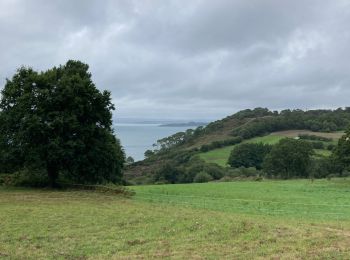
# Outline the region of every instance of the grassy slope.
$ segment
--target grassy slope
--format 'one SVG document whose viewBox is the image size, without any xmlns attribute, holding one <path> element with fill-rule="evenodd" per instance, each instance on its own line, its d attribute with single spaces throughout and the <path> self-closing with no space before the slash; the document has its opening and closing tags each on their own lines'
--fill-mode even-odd
<svg viewBox="0 0 350 260">
<path fill-rule="evenodd" d="M 202 258 L 215 259 L 219 258 L 240 259 L 263 258 L 293 259 L 298 258 L 346 258 L 350 253 L 350 225 L 349 218 L 337 222 L 332 218 L 315 218 L 311 215 L 305 219 L 296 216 L 277 215 L 269 216 L 268 214 L 221 209 L 211 210 L 204 204 L 204 208 L 184 207 L 181 201 L 175 201 L 170 205 L 163 203 L 144 202 L 140 192 L 195 196 L 223 196 L 229 198 L 253 198 L 310 203 L 320 202 L 327 203 L 332 199 L 335 204 L 350 203 L 347 194 L 349 183 L 315 181 L 312 185 L 306 181 L 286 181 L 284 182 L 266 182 L 258 183 L 246 182 L 221 184 L 144 186 L 134 188 L 139 194 L 132 200 L 104 194 L 88 192 L 66 192 L 31 190 L 9 189 L 0 188 L 0 258 L 19 259 L 108 259 L 173 258 L 177 259 Z"/>
<path fill-rule="evenodd" d="M 292 130 L 288 131 L 284 131 L 276 132 L 266 136 L 253 138 L 243 142 L 248 143 L 259 143 L 259 142 L 267 144 L 275 144 L 281 139 L 287 137 L 296 137 L 300 134 L 307 134 L 314 135 L 314 134 L 325 137 L 329 138 L 333 138 L 336 140 L 342 136 L 344 132 L 329 133 L 325 133 L 313 132 L 305 130 Z M 236 145 L 231 145 L 233 146 L 229 146 L 222 148 L 216 149 L 211 151 L 199 154 L 200 158 L 201 158 L 207 162 L 215 163 L 225 167 L 227 163 L 230 153 L 235 146 Z M 315 151 L 317 155 L 326 156 L 330 156 L 330 151 L 319 149 Z M 334 140 L 333 143 L 336 143 Z"/>
<path fill-rule="evenodd" d="M 337 179 L 330 181 L 324 179 L 311 182 L 310 180 L 270 181 L 257 182 L 255 181 L 237 182 L 194 184 L 158 185 L 136 186 L 132 187 L 136 192 L 136 199 L 145 200 L 152 200 L 158 202 L 168 202 L 176 204 L 187 204 L 196 207 L 213 209 L 221 211 L 245 213 L 255 215 L 264 215 L 268 214 L 280 218 L 306 218 L 316 220 L 338 220 L 343 219 L 350 222 L 350 200 L 348 194 L 350 183 L 350 179 Z"/>
</svg>

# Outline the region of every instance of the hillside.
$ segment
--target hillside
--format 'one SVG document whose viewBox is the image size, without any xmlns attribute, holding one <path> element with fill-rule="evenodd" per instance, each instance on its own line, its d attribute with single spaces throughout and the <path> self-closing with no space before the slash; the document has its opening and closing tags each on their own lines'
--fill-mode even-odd
<svg viewBox="0 0 350 260">
<path fill-rule="evenodd" d="M 323 142 L 325 147 L 327 144 L 331 144 L 335 145 L 337 142 L 337 140 L 345 133 L 341 131 L 337 132 L 315 132 L 307 130 L 289 130 L 285 131 L 273 132 L 267 135 L 260 137 L 256 137 L 249 139 L 243 141 L 242 143 L 260 143 L 269 144 L 273 145 L 277 143 L 282 139 L 287 137 L 290 138 L 296 138 L 301 135 L 311 135 L 323 137 L 332 139 L 332 141 L 327 142 Z M 231 151 L 235 147 L 240 144 L 237 144 L 215 149 L 207 152 L 203 152 L 199 153 L 199 157 L 205 161 L 211 163 L 215 163 L 221 166 L 226 167 L 229 156 Z M 330 156 L 331 151 L 327 149 L 314 149 L 316 156 Z"/>
<path fill-rule="evenodd" d="M 205 162 L 222 166 L 226 166 L 228 156 L 233 147 L 240 143 L 259 142 L 273 144 L 286 137 L 294 138 L 300 135 L 306 135 L 319 136 L 328 139 L 328 142 L 323 142 L 323 147 L 315 150 L 316 155 L 323 156 L 329 155 L 331 149 L 327 149 L 330 144 L 335 145 L 344 132 L 350 124 L 350 108 L 331 110 L 315 110 L 303 111 L 299 109 L 295 110 L 271 111 L 265 108 L 254 108 L 240 111 L 223 119 L 213 122 L 204 127 L 199 127 L 194 130 L 189 129 L 185 132 L 180 132 L 168 137 L 157 141 L 155 151 L 148 151 L 148 157 L 144 160 L 127 167 L 125 174 L 126 182 L 134 184 L 151 183 L 155 182 L 154 177 L 164 165 L 175 168 L 180 171 L 187 167 L 195 160 L 201 159 Z"/>
</svg>

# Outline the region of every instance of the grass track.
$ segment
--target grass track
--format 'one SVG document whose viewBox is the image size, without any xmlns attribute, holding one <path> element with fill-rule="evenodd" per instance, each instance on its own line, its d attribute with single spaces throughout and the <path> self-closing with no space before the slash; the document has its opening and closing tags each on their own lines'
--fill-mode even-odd
<svg viewBox="0 0 350 260">
<path fill-rule="evenodd" d="M 6 189 L 0 187 L 0 258 L 9 259 L 167 259 L 241 259 L 264 258 L 293 259 L 328 258 L 346 259 L 350 254 L 350 221 L 290 218 L 234 212 L 186 207 L 174 202 L 170 205 L 163 203 L 158 204 L 140 201 L 140 193 L 133 200 L 92 192 L 68 192 L 22 189 Z M 133 188 L 138 192 L 168 193 L 190 195 L 211 196 L 215 193 L 219 196 L 243 196 L 249 199 L 252 193 L 260 196 L 262 189 L 243 192 L 251 184 L 242 182 L 220 191 L 214 184 L 192 185 L 144 186 Z M 331 189 L 335 193 L 333 198 L 344 201 L 348 191 L 348 183 L 342 184 L 339 180 L 328 184 L 321 182 L 316 184 L 318 188 L 326 190 L 329 196 Z M 300 190 L 293 198 L 302 197 L 305 182 L 292 181 L 285 188 L 289 187 L 290 191 Z M 257 183 L 269 189 L 274 186 L 273 182 Z M 287 195 L 283 192 L 282 197 Z"/>
</svg>

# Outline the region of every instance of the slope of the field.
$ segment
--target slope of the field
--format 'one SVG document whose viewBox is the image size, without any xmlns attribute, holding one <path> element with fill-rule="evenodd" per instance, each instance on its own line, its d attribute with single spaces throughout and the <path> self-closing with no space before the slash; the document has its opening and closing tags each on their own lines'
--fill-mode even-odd
<svg viewBox="0 0 350 260">
<path fill-rule="evenodd" d="M 37 190 L 0 188 L 0 258 L 10 259 L 193 259 L 346 259 L 350 254 L 350 238 L 349 201 L 348 194 L 350 182 L 339 179 L 334 181 L 316 181 L 312 183 L 307 181 L 252 182 L 149 186 L 132 187 L 137 191 L 134 199 L 121 198 L 117 196 L 91 192 Z M 299 204 L 312 204 L 308 210 L 305 206 L 301 212 Z M 227 206 L 224 198 L 230 201 Z M 285 210 L 282 214 L 277 210 Z M 216 203 L 209 202 L 216 199 Z M 248 208 L 242 210 L 241 206 Z"/>
<path fill-rule="evenodd" d="M 177 205 L 186 205 L 193 207 L 209 209 L 228 212 L 243 213 L 250 215 L 270 215 L 278 218 L 291 219 L 310 219 L 323 221 L 334 220 L 343 220 L 350 221 L 350 200 L 348 193 L 350 190 L 350 179 L 340 178 L 332 180 L 291 180 L 287 181 L 283 180 L 265 180 L 261 182 L 251 181 L 229 182 L 214 182 L 202 184 L 151 185 L 131 187 L 136 193 L 135 199 L 139 200 L 152 201 L 158 203 L 169 203 Z"/>
<path fill-rule="evenodd" d="M 319 136 L 333 139 L 332 144 L 336 144 L 337 140 L 345 133 L 343 132 L 324 133 L 322 132 L 314 132 L 306 130 L 291 130 L 285 131 L 275 132 L 263 137 L 258 137 L 246 140 L 242 143 L 255 143 L 274 144 L 278 143 L 278 141 L 286 137 L 292 138 L 296 137 L 300 135 L 315 135 Z M 231 151 L 237 145 L 228 146 L 221 148 L 215 149 L 208 152 L 204 152 L 197 155 L 202 159 L 206 161 L 206 162 L 215 163 L 224 167 L 227 166 L 227 162 Z M 327 150 L 323 149 L 315 149 L 316 155 L 329 156 L 331 152 Z"/>
</svg>

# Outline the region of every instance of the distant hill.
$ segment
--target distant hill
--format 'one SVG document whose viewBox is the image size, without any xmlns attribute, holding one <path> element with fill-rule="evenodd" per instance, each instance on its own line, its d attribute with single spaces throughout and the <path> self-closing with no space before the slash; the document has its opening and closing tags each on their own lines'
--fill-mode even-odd
<svg viewBox="0 0 350 260">
<path fill-rule="evenodd" d="M 160 127 L 195 127 L 204 126 L 208 124 L 209 123 L 201 122 L 196 122 L 190 121 L 192 122 L 180 123 L 175 123 L 161 124 Z"/>
<path fill-rule="evenodd" d="M 330 133 L 339 132 L 333 136 L 339 137 L 342 133 L 350 124 L 350 108 L 340 108 L 333 110 L 312 110 L 304 111 L 299 109 L 278 111 L 271 111 L 266 108 L 256 108 L 243 110 L 225 118 L 210 123 L 205 126 L 200 126 L 195 129 L 189 129 L 184 132 L 179 132 L 171 136 L 158 140 L 154 147 L 154 151 L 148 151 L 147 158 L 128 167 L 125 172 L 125 179 L 134 183 L 152 183 L 152 180 L 158 169 L 166 164 L 170 164 L 177 168 L 186 167 L 187 163 L 195 158 L 200 158 L 199 154 L 216 149 L 233 146 L 239 143 L 249 139 L 261 136 L 265 136 L 275 132 L 296 130 L 301 131 L 308 131 L 314 133 Z"/>
</svg>

